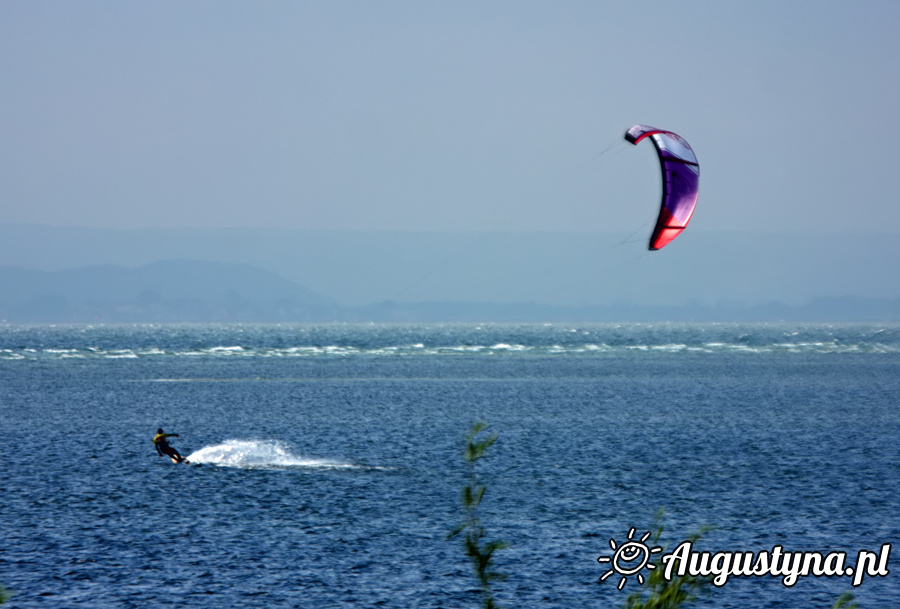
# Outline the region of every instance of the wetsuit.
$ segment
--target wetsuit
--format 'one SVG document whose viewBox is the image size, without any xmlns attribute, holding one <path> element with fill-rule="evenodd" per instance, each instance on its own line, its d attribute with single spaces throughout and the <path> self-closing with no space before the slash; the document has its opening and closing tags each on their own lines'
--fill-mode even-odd
<svg viewBox="0 0 900 609">
<path fill-rule="evenodd" d="M 157 451 L 160 456 L 168 456 L 180 462 L 183 458 L 178 451 L 169 445 L 167 439 L 170 437 L 177 437 L 179 434 L 157 434 L 154 438 L 154 444 Z"/>
</svg>

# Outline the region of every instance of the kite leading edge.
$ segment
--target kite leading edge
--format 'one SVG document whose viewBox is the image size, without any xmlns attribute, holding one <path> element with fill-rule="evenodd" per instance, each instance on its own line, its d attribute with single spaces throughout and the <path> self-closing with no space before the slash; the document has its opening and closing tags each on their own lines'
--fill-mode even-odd
<svg viewBox="0 0 900 609">
<path fill-rule="evenodd" d="M 663 189 L 660 213 L 649 243 L 649 250 L 659 250 L 678 236 L 688 225 L 697 203 L 699 192 L 699 166 L 696 156 L 688 143 L 680 136 L 672 132 L 655 128 L 645 125 L 635 125 L 626 132 L 625 139 L 635 145 L 648 136 L 655 146 L 660 161 Z"/>
</svg>

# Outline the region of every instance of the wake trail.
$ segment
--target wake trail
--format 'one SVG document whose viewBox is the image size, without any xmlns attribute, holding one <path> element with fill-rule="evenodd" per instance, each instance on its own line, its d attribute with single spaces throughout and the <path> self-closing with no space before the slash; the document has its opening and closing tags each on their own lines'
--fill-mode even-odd
<svg viewBox="0 0 900 609">
<path fill-rule="evenodd" d="M 220 444 L 204 447 L 187 456 L 189 462 L 248 469 L 255 468 L 313 468 L 336 469 L 373 469 L 366 467 L 328 459 L 310 458 L 295 454 L 287 444 L 276 440 L 247 440 L 229 439 Z"/>
</svg>

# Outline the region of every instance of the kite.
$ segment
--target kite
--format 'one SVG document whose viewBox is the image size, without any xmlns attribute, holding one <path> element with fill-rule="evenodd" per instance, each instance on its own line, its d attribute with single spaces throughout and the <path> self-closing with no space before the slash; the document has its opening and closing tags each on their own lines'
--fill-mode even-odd
<svg viewBox="0 0 900 609">
<path fill-rule="evenodd" d="M 673 132 L 654 128 L 646 125 L 635 125 L 626 132 L 625 139 L 635 145 L 648 136 L 655 145 L 661 166 L 663 191 L 660 211 L 655 228 L 649 242 L 649 250 L 659 250 L 677 237 L 688 225 L 696 206 L 699 193 L 699 166 L 696 156 L 687 141 Z"/>
</svg>

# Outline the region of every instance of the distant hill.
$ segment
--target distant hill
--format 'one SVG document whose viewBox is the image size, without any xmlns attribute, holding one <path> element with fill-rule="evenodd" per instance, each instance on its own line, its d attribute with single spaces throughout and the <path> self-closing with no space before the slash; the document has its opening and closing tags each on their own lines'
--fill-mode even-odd
<svg viewBox="0 0 900 609">
<path fill-rule="evenodd" d="M 815 299 L 799 306 L 773 302 L 760 305 L 721 304 L 711 305 L 695 304 L 658 306 L 621 302 L 615 304 L 572 306 L 529 303 L 430 302 L 410 303 L 387 301 L 365 306 L 347 307 L 269 271 L 251 265 L 185 260 L 166 260 L 131 269 L 114 265 L 97 265 L 52 272 L 0 266 L 0 322 L 18 323 L 235 322 L 511 322 L 769 321 L 842 322 L 857 321 L 900 322 L 900 299 L 848 297 Z"/>
<path fill-rule="evenodd" d="M 403 303 L 530 303 L 568 307 L 626 304 L 673 307 L 700 304 L 710 308 L 725 303 L 750 307 L 777 301 L 797 306 L 821 298 L 894 299 L 900 297 L 900 275 L 891 267 L 900 257 L 900 241 L 895 234 L 710 232 L 701 230 L 701 217 L 688 232 L 659 253 L 646 251 L 645 234 L 472 232 L 468 233 L 291 230 L 287 229 L 104 229 L 0 224 L 0 265 L 46 271 L 109 264 L 138 268 L 162 259 L 206 260 L 250 265 L 270 271 L 347 306 L 364 307 L 387 301 Z"/>
<path fill-rule="evenodd" d="M 257 229 L 102 229 L 0 224 L 0 319 L 12 322 L 269 321 L 540 321 L 900 321 L 900 275 L 891 266 L 900 256 L 900 240 L 894 234 L 730 233 L 693 231 L 661 252 L 647 252 L 642 234 L 631 240 L 628 235 L 494 232 L 442 233 Z"/>
<path fill-rule="evenodd" d="M 0 320 L 11 322 L 115 322 L 316 321 L 336 318 L 338 306 L 334 301 L 263 269 L 244 264 L 183 260 L 166 260 L 131 269 L 112 265 L 98 265 L 52 272 L 36 271 L 0 266 Z"/>
</svg>

